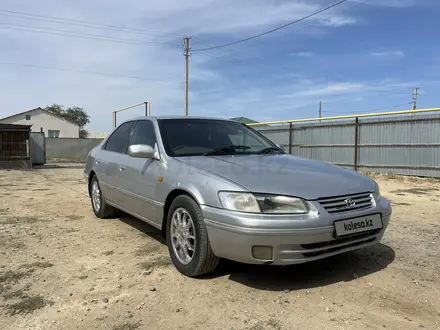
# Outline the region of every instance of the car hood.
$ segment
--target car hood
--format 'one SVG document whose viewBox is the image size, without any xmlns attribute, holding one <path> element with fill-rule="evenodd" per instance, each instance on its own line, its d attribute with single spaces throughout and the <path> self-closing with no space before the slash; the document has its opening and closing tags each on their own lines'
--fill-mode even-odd
<svg viewBox="0 0 440 330">
<path fill-rule="evenodd" d="M 263 155 L 213 156 L 180 157 L 176 160 L 204 170 L 234 182 L 252 192 L 276 194 L 295 196 L 310 200 L 317 199 L 323 197 L 346 195 L 369 191 L 373 192 L 375 188 L 374 181 L 362 175 L 328 163 L 283 154 L 281 155 Z"/>
</svg>

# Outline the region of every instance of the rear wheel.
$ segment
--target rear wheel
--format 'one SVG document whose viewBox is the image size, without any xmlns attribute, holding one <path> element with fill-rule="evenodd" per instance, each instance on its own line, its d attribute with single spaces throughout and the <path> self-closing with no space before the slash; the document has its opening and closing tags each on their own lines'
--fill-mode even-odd
<svg viewBox="0 0 440 330">
<path fill-rule="evenodd" d="M 98 179 L 95 174 L 91 180 L 89 185 L 90 195 L 93 210 L 95 215 L 100 218 L 107 218 L 115 215 L 115 208 L 107 204 L 102 194 Z"/>
<path fill-rule="evenodd" d="M 167 216 L 167 229 L 166 236 L 169 252 L 174 265 L 182 274 L 191 277 L 195 277 L 212 272 L 218 267 L 219 259 L 213 253 L 209 241 L 207 232 L 202 213 L 198 204 L 190 197 L 184 195 L 180 195 L 172 203 Z"/>
</svg>

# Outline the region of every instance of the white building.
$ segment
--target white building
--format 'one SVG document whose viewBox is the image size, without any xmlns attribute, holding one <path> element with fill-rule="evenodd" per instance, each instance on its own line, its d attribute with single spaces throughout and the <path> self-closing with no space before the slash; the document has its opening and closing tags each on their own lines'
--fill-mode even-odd
<svg viewBox="0 0 440 330">
<path fill-rule="evenodd" d="M 87 138 L 103 139 L 107 137 L 108 133 L 106 132 L 94 132 L 88 131 L 87 134 Z"/>
<path fill-rule="evenodd" d="M 44 132 L 46 137 L 53 138 L 79 138 L 80 127 L 41 108 L 37 108 L 0 119 L 0 123 L 11 124 L 31 125 L 32 132 Z"/>
</svg>

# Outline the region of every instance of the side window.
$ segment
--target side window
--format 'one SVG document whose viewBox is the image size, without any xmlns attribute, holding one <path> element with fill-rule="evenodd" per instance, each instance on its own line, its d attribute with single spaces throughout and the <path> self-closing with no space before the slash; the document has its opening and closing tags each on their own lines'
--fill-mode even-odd
<svg viewBox="0 0 440 330">
<path fill-rule="evenodd" d="M 107 141 L 104 150 L 111 151 L 121 153 L 126 153 L 127 147 L 128 149 L 128 144 L 130 140 L 132 128 L 133 128 L 134 122 L 128 122 L 123 124 L 114 131 Z"/>
<path fill-rule="evenodd" d="M 145 120 L 141 120 L 135 126 L 131 141 L 130 140 L 130 145 L 141 144 L 148 145 L 154 148 L 157 140 L 156 141 L 156 136 L 153 123 L 151 121 Z"/>
</svg>

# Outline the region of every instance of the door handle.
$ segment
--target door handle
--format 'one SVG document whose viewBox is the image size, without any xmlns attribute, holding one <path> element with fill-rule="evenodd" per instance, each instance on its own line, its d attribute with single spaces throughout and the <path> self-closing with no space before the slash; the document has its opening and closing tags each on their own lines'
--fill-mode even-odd
<svg viewBox="0 0 440 330">
<path fill-rule="evenodd" d="M 121 167 L 120 166 L 119 171 L 124 171 L 125 169 L 125 167 Z"/>
<path fill-rule="evenodd" d="M 95 160 L 95 164 L 98 165 L 100 162 L 97 160 Z"/>
</svg>

